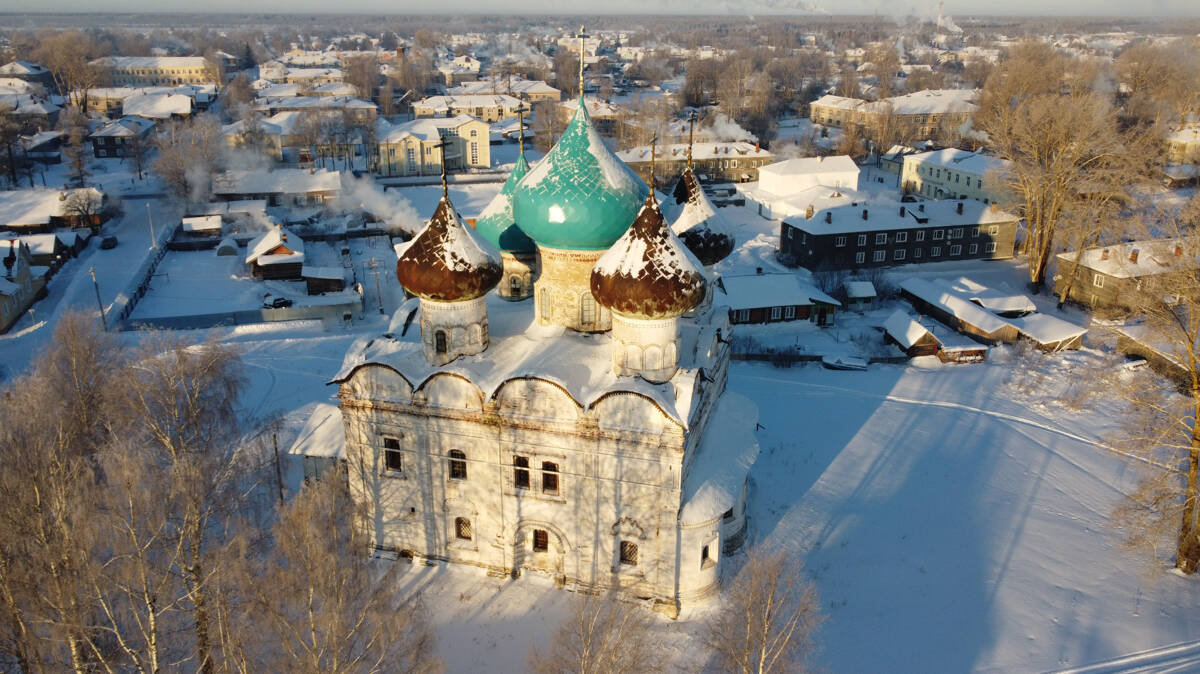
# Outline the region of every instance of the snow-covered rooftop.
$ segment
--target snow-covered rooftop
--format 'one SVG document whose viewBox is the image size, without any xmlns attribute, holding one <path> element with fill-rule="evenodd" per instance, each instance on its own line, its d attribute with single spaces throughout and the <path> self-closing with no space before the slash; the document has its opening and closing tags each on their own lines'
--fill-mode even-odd
<svg viewBox="0 0 1200 674">
<path fill-rule="evenodd" d="M 135 95 L 125 98 L 122 107 L 123 114 L 154 119 L 168 119 L 174 116 L 186 116 L 192 114 L 192 98 L 184 95 L 165 93 L 158 94 Z"/>
<path fill-rule="evenodd" d="M 52 217 L 60 217 L 64 215 L 64 208 L 70 195 L 80 190 L 26 189 L 0 192 L 0 224 L 12 227 L 32 227 L 47 225 Z M 103 199 L 103 194 L 95 188 L 82 188 L 92 200 L 97 202 Z"/>
<path fill-rule="evenodd" d="M 755 434 L 758 418 L 757 405 L 749 398 L 726 390 L 720 398 L 705 431 L 705 435 L 687 469 L 683 480 L 679 520 L 682 525 L 699 524 L 713 520 L 732 508 L 737 502 L 747 476 L 759 453 L 759 448 Z"/>
<path fill-rule="evenodd" d="M 419 118 L 393 126 L 388 125 L 381 120 L 378 124 L 380 130 L 378 134 L 381 142 L 392 143 L 397 142 L 407 136 L 414 136 L 428 142 L 435 142 L 441 140 L 441 129 L 455 129 L 463 124 L 478 120 L 468 115 L 461 114 L 450 118 L 441 117 Z"/>
<path fill-rule="evenodd" d="M 770 160 L 775 156 L 770 152 L 762 149 L 754 143 L 739 141 L 727 142 L 698 142 L 693 144 L 692 153 L 693 160 L 754 158 Z M 682 161 L 687 159 L 688 143 L 678 143 L 676 144 L 658 144 L 655 149 L 655 157 L 657 161 Z M 651 146 L 639 146 L 617 152 L 616 156 L 627 163 L 650 162 Z"/>
<path fill-rule="evenodd" d="M 180 56 L 110 56 L 98 59 L 92 63 L 98 65 L 124 69 L 135 69 L 178 68 L 201 69 L 208 67 L 208 61 L 202 57 Z"/>
<path fill-rule="evenodd" d="M 909 349 L 927 334 L 932 334 L 928 328 L 922 325 L 903 309 L 896 309 L 886 320 L 883 327 L 886 333 L 896 340 L 903 349 Z"/>
<path fill-rule="evenodd" d="M 1010 164 L 1005 160 L 978 152 L 970 152 L 954 148 L 948 148 L 929 152 L 908 155 L 904 159 L 905 163 L 911 162 L 945 168 L 974 175 L 983 176 L 990 171 L 1002 171 Z"/>
<path fill-rule="evenodd" d="M 794 273 L 767 273 L 721 277 L 714 299 L 715 304 L 724 304 L 733 310 L 795 305 L 812 305 L 815 301 L 841 307 L 841 303 Z"/>
<path fill-rule="evenodd" d="M 341 459 L 345 456 L 346 436 L 340 408 L 336 405 L 325 403 L 314 403 L 312 411 L 297 438 L 288 451 L 288 455 L 297 456 Z"/>
<path fill-rule="evenodd" d="M 183 231 L 188 232 L 211 232 L 215 230 L 219 232 L 222 226 L 222 220 L 220 215 L 207 215 L 203 216 L 183 217 L 181 223 Z"/>
<path fill-rule="evenodd" d="M 1200 240 L 1158 239 L 1122 243 L 1104 247 L 1085 250 L 1079 260 L 1080 266 L 1115 278 L 1135 278 L 1171 272 L 1195 269 L 1200 266 Z M 1069 251 L 1057 255 L 1059 265 L 1073 265 L 1077 251 Z"/>
<path fill-rule="evenodd" d="M 313 171 L 305 169 L 280 168 L 273 171 L 252 171 L 248 170 L 228 171 L 215 177 L 213 183 L 213 193 L 218 195 L 225 194 L 304 194 L 316 192 L 339 192 L 341 187 L 340 171 L 323 170 Z"/>
<path fill-rule="evenodd" d="M 485 352 L 472 356 L 462 356 L 442 367 L 430 366 L 423 353 L 419 333 L 419 319 L 414 318 L 406 334 L 402 331 L 411 311 L 419 311 L 416 299 L 402 305 L 394 315 L 389 337 L 361 338 L 350 348 L 333 382 L 345 381 L 362 365 L 377 364 L 392 368 L 417 388 L 437 373 L 459 374 L 478 387 L 484 399 L 490 399 L 506 381 L 527 378 L 544 379 L 562 388 L 583 408 L 589 407 L 611 392 L 632 392 L 648 398 L 668 417 L 687 429 L 698 397 L 694 395 L 700 369 L 715 366 L 718 329 L 728 334 L 728 321 L 719 311 L 701 319 L 680 318 L 679 370 L 669 382 L 654 385 L 639 377 L 617 376 L 611 369 L 611 336 L 578 333 L 562 327 L 537 325 L 528 303 L 510 303 L 493 292 L 486 296 L 491 344 Z"/>
<path fill-rule="evenodd" d="M 282 227 L 276 227 L 270 229 L 248 244 L 245 260 L 246 264 L 256 264 L 260 266 L 301 262 L 305 259 L 303 239 L 297 235 L 288 231 Z"/>
<path fill-rule="evenodd" d="M 820 235 L 875 231 L 912 229 L 919 227 L 962 227 L 1010 222 L 1017 222 L 1017 216 L 987 204 L 973 200 L 966 200 L 962 202 L 948 200 L 923 202 L 919 204 L 902 204 L 904 215 L 891 199 L 873 199 L 868 201 L 830 207 L 815 211 L 812 218 L 796 215 L 785 218 L 786 223 L 811 234 Z M 962 203 L 962 213 L 958 212 L 958 203 Z M 865 211 L 868 218 L 862 217 Z M 830 217 L 827 223 L 826 214 Z"/>
</svg>

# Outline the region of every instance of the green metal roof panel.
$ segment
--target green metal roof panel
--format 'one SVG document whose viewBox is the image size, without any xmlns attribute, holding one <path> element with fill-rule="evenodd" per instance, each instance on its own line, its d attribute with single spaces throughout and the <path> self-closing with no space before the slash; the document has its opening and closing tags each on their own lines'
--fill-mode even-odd
<svg viewBox="0 0 1200 674">
<path fill-rule="evenodd" d="M 517 185 L 513 197 L 514 215 L 520 229 L 540 245 L 552 248 L 574 250 L 600 250 L 609 248 L 630 226 L 649 190 L 644 182 L 606 147 L 590 122 L 582 100 L 561 138 L 551 150 Z"/>
</svg>

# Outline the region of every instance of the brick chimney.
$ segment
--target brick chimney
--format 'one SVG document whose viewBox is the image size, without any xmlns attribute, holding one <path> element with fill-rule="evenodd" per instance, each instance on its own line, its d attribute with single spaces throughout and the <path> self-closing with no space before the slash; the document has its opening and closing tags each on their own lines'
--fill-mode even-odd
<svg viewBox="0 0 1200 674">
<path fill-rule="evenodd" d="M 1102 261 L 1107 260 L 1109 259 L 1110 253 L 1109 249 L 1106 248 L 1101 251 L 1101 259 Z"/>
<path fill-rule="evenodd" d="M 899 216 L 903 218 L 906 214 L 906 207 L 902 205 L 899 209 Z"/>
<path fill-rule="evenodd" d="M 964 206 L 962 201 L 959 201 L 956 206 L 956 213 L 961 215 L 962 213 L 963 215 L 963 210 Z"/>
<path fill-rule="evenodd" d="M 1174 248 L 1174 255 L 1178 257 L 1183 255 L 1183 251 L 1182 246 L 1177 244 Z"/>
<path fill-rule="evenodd" d="M 1129 257 L 1129 261 L 1133 263 L 1137 263 L 1139 255 L 1139 250 L 1135 248 L 1131 250 Z"/>
<path fill-rule="evenodd" d="M 868 210 L 863 208 L 862 213 L 862 218 L 864 221 L 868 220 Z"/>
<path fill-rule="evenodd" d="M 814 207 L 811 203 L 807 207 L 805 214 L 805 219 L 807 220 L 812 218 L 814 214 Z"/>
<path fill-rule="evenodd" d="M 832 222 L 832 214 L 830 211 L 826 211 L 825 214 L 825 222 L 828 224 Z"/>
</svg>

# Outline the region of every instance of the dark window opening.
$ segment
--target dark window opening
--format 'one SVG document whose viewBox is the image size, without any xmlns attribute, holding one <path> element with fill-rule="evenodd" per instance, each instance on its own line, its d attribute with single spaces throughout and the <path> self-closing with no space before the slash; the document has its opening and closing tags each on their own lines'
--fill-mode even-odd
<svg viewBox="0 0 1200 674">
<path fill-rule="evenodd" d="M 455 519 L 455 532 L 456 538 L 463 540 L 472 540 L 472 529 L 470 520 L 466 518 L 460 517 Z"/>
<path fill-rule="evenodd" d="M 393 472 L 401 472 L 403 468 L 402 454 L 399 450 L 385 449 L 384 454 L 386 470 Z"/>
<path fill-rule="evenodd" d="M 542 477 L 543 487 L 543 493 L 557 494 L 559 490 L 559 485 L 558 464 L 551 462 L 543 462 L 542 467 L 543 473 Z"/>
<path fill-rule="evenodd" d="M 443 354 L 447 352 L 447 343 L 445 331 L 437 330 L 434 336 L 436 354 L 437 353 Z"/>
<path fill-rule="evenodd" d="M 465 453 L 459 450 L 450 450 L 449 454 L 450 458 L 449 465 L 449 475 L 451 479 L 464 480 L 467 478 L 467 466 Z"/>
<path fill-rule="evenodd" d="M 702 568 L 708 565 L 711 561 L 710 553 L 709 551 L 710 549 L 708 545 L 704 545 L 702 549 L 701 554 L 701 564 Z"/>
<path fill-rule="evenodd" d="M 536 552 L 544 552 L 548 550 L 548 534 L 546 530 L 535 529 L 533 532 L 533 550 Z"/>
<path fill-rule="evenodd" d="M 527 457 L 518 456 L 514 456 L 513 460 L 514 470 L 514 484 L 516 488 L 523 489 L 527 489 L 530 487 L 529 462 Z"/>
<path fill-rule="evenodd" d="M 635 542 L 629 541 L 620 541 L 620 563 L 626 565 L 638 565 L 638 546 Z"/>
</svg>

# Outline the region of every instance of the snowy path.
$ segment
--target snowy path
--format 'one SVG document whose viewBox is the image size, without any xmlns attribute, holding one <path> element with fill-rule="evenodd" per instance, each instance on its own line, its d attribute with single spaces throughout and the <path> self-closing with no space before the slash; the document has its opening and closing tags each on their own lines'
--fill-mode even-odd
<svg viewBox="0 0 1200 674">
<path fill-rule="evenodd" d="M 1170 674 L 1200 671 L 1200 641 L 1191 641 L 1142 651 L 1081 667 L 1059 670 L 1055 674 L 1127 674 L 1141 673 Z"/>
</svg>

